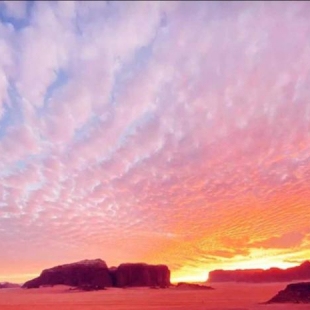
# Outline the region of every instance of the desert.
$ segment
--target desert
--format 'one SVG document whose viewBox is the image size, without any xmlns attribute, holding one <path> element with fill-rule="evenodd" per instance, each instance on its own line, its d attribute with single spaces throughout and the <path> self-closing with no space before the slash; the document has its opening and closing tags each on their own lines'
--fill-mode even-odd
<svg viewBox="0 0 310 310">
<path fill-rule="evenodd" d="M 310 9 L 310 1 L 116 1 L 74 0 L 24 1 L 0 0 L 0 310 L 289 310 L 310 309 Z"/>
<path fill-rule="evenodd" d="M 215 284 L 214 290 L 179 290 L 172 288 L 154 290 L 149 288 L 108 288 L 102 291 L 84 292 L 72 290 L 67 286 L 63 286 L 45 287 L 33 289 L 25 289 L 17 288 L 0 290 L 0 310 L 10 310 L 14 309 L 21 310 L 129 310 L 288 310 L 309 309 L 310 305 L 302 304 L 259 304 L 268 300 L 280 290 L 283 289 L 283 283 L 262 284 L 226 283 Z"/>
<path fill-rule="evenodd" d="M 39 276 L 24 283 L 22 287 L 6 284 L 0 291 L 0 309 L 11 309 L 28 310 L 32 309 L 49 310 L 53 309 L 64 310 L 74 309 L 81 310 L 97 310 L 101 309 L 122 310 L 169 310 L 175 309 L 184 310 L 188 309 L 193 310 L 247 310 L 305 309 L 309 309 L 310 284 L 306 282 L 289 284 L 283 290 L 284 282 L 270 282 L 270 277 L 265 281 L 258 281 L 259 283 L 240 282 L 236 281 L 232 282 L 215 282 L 209 287 L 209 282 L 197 283 L 171 283 L 169 267 L 162 265 L 155 266 L 144 263 L 121 264 L 117 267 L 109 268 L 103 259 L 87 259 L 81 261 L 57 266 L 43 270 Z M 309 266 L 308 262 L 304 262 L 299 266 L 295 267 L 294 271 L 298 271 Z M 292 274 L 292 269 L 289 268 L 280 272 L 286 276 Z M 235 271 L 226 271 L 229 275 Z M 298 272 L 293 274 L 301 276 Z M 253 274 L 250 270 L 247 274 Z M 263 275 L 262 280 L 267 278 Z"/>
</svg>

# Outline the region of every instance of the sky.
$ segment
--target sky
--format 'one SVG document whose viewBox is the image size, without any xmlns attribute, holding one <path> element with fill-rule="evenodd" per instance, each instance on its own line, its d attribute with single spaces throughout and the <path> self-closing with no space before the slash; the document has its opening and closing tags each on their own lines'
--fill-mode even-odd
<svg viewBox="0 0 310 310">
<path fill-rule="evenodd" d="M 142 2 L 56 1 L 48 2 L 0 1 L 0 281 L 23 282 L 39 274 L 42 269 L 79 260 L 101 258 L 111 267 L 126 262 L 146 262 L 152 264 L 167 264 L 172 272 L 172 281 L 205 281 L 209 271 L 216 269 L 290 267 L 310 258 L 310 22 L 310 2 Z"/>
</svg>

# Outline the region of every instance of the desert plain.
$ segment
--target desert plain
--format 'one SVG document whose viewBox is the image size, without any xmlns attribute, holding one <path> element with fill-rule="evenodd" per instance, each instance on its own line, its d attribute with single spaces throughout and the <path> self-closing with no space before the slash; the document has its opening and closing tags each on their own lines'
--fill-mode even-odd
<svg viewBox="0 0 310 310">
<path fill-rule="evenodd" d="M 283 283 L 253 284 L 241 283 L 219 283 L 214 285 L 215 290 L 202 290 L 184 289 L 180 290 L 172 287 L 167 289 L 133 288 L 128 288 L 124 289 L 116 288 L 109 288 L 106 290 L 87 292 L 72 290 L 67 286 L 42 287 L 37 289 L 25 289 L 17 288 L 0 290 L 0 310 L 95 310 L 185 310 L 275 310 L 279 310 L 310 309 L 310 305 L 302 304 L 277 304 L 267 305 L 262 303 L 269 299 L 287 285 Z"/>
</svg>

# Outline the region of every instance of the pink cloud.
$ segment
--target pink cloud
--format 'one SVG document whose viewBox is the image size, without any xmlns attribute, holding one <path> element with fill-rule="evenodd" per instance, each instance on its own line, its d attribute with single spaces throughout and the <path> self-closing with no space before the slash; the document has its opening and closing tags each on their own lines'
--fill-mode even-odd
<svg viewBox="0 0 310 310">
<path fill-rule="evenodd" d="M 302 257 L 309 246 L 301 230 L 309 224 L 308 210 L 309 152 L 308 130 L 309 116 L 309 44 L 308 5 L 304 3 L 234 3 L 139 2 L 135 3 L 73 2 L 43 3 L 34 3 L 27 25 L 18 31 L 13 26 L 0 25 L 0 33 L 4 34 L 0 44 L 0 106 L 7 102 L 0 115 L 0 150 L 1 182 L 0 227 L 4 227 L 5 240 L 0 241 L 9 251 L 1 256 L 5 267 L 21 248 L 26 252 L 25 263 L 41 268 L 50 263 L 80 259 L 80 255 L 101 256 L 111 264 L 129 261 L 163 262 L 171 265 L 176 274 L 182 265 L 188 272 L 206 270 L 240 259 L 250 259 L 261 246 L 273 260 L 290 259 L 292 247 Z M 14 16 L 23 16 L 22 9 L 10 4 Z M 48 254 L 37 248 L 49 248 Z"/>
<path fill-rule="evenodd" d="M 26 156 L 38 154 L 40 151 L 40 146 L 36 135 L 33 130 L 29 127 L 24 125 L 19 126 L 14 128 L 10 128 L 7 133 L 5 137 L 0 141 L 0 156 L 2 163 L 2 168 L 7 167 L 7 165 L 16 161 L 25 159 Z"/>
<path fill-rule="evenodd" d="M 14 3 L 11 1 L 2 1 L 4 5 L 6 14 L 11 17 L 13 17 L 17 19 L 21 19 L 26 18 L 27 2 L 25 1 L 19 1 L 18 3 Z"/>
</svg>

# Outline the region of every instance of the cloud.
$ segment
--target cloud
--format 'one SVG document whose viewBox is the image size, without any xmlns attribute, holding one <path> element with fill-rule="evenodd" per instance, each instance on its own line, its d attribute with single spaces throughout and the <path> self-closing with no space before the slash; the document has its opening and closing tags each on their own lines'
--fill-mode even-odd
<svg viewBox="0 0 310 310">
<path fill-rule="evenodd" d="M 26 18 L 27 12 L 27 2 L 25 1 L 19 1 L 18 3 L 14 3 L 10 1 L 2 1 L 1 5 L 5 6 L 4 7 L 5 15 L 8 17 L 13 18 L 19 20 Z"/>
<path fill-rule="evenodd" d="M 306 2 L 287 3 L 153 2 L 89 2 L 60 1 L 25 3 L 5 2 L 0 25 L 0 179 L 0 225 L 2 236 L 0 246 L 9 250 L 0 254 L 3 271 L 15 272 L 9 263 L 23 251 L 25 255 L 20 264 L 29 266 L 29 271 L 19 269 L 19 273 L 36 272 L 49 265 L 79 259 L 86 253 L 88 257 L 101 257 L 113 265 L 126 261 L 145 261 L 171 265 L 175 276 L 191 272 L 196 275 L 211 269 L 236 264 L 280 264 L 286 260 L 295 260 L 291 252 L 300 253 L 296 260 L 306 255 L 309 244 L 306 237 L 310 219 L 308 215 L 309 147 L 308 127 L 310 114 L 309 97 L 309 6 Z"/>
<path fill-rule="evenodd" d="M 270 248 L 295 248 L 301 245 L 302 242 L 305 236 L 303 233 L 297 231 L 295 232 L 291 232 L 284 234 L 281 236 L 269 238 L 269 239 L 251 243 L 251 246 L 255 247 Z"/>
</svg>

